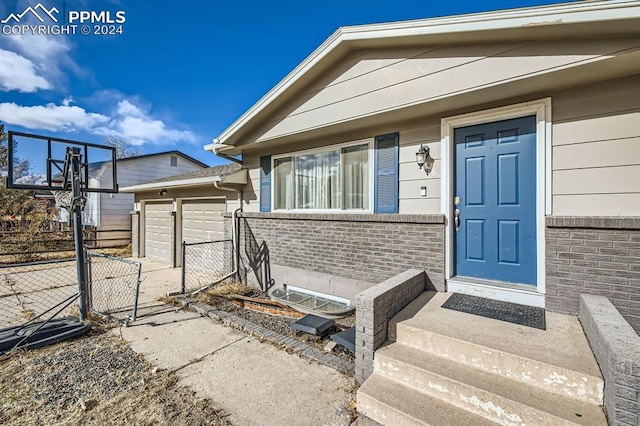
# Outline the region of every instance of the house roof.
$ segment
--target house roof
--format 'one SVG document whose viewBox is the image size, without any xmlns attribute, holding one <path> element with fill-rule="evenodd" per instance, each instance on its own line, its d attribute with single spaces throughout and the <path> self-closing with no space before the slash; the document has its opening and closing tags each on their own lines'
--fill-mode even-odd
<svg viewBox="0 0 640 426">
<path fill-rule="evenodd" d="M 181 187 L 192 187 L 208 185 L 216 182 L 235 183 L 242 184 L 246 183 L 246 169 L 242 169 L 242 166 L 238 164 L 226 164 L 189 172 L 181 174 L 158 179 L 126 187 L 120 188 L 119 191 L 131 193 L 140 192 L 162 188 Z"/>
<path fill-rule="evenodd" d="M 341 27 L 257 102 L 209 144 L 204 149 L 215 153 L 231 150 L 238 141 L 278 107 L 282 105 L 299 89 L 327 70 L 351 51 L 364 49 L 435 44 L 476 43 L 504 40 L 550 39 L 572 37 L 600 37 L 616 35 L 637 35 L 640 18 L 640 0 L 607 0 L 603 1 L 585 1 L 534 7 L 408 21 Z"/>
<path fill-rule="evenodd" d="M 176 150 L 170 150 L 172 151 L 167 151 L 155 153 L 139 155 L 123 158 L 117 160 L 118 162 L 122 162 L 157 156 L 166 155 L 177 155 L 182 157 L 204 168 L 210 167 L 208 165 L 180 151 Z"/>
</svg>

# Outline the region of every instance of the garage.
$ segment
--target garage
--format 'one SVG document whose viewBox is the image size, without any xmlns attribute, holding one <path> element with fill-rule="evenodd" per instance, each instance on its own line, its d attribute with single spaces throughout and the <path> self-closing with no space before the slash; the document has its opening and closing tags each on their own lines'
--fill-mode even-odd
<svg viewBox="0 0 640 426">
<path fill-rule="evenodd" d="M 224 239 L 224 219 L 225 205 L 224 200 L 209 199 L 211 200 L 186 200 L 182 202 L 182 240 L 188 243 L 222 240 Z"/>
<path fill-rule="evenodd" d="M 131 213 L 132 241 L 132 257 L 145 257 L 177 267 L 182 263 L 182 242 L 193 243 L 225 240 L 225 230 L 231 218 L 223 216 L 241 206 L 238 195 L 241 187 L 248 183 L 248 172 L 238 164 L 227 164 L 126 187 L 121 187 L 120 192 L 135 194 L 134 208 Z M 232 243 L 228 242 L 214 245 L 201 245 L 199 259 L 210 258 L 223 247 L 224 262 L 231 258 Z M 210 250 L 214 251 L 209 255 L 202 250 Z"/>
<path fill-rule="evenodd" d="M 173 227 L 174 219 L 172 215 L 172 202 L 146 202 L 144 210 L 145 216 L 145 257 L 153 260 L 171 264 L 173 263 L 173 253 L 172 249 L 173 241 Z"/>
</svg>

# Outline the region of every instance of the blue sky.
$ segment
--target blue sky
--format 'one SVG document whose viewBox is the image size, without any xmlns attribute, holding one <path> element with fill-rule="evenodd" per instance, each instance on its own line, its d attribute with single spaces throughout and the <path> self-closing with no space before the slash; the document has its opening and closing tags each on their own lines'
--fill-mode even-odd
<svg viewBox="0 0 640 426">
<path fill-rule="evenodd" d="M 438 2 L 422 0 L 369 1 L 329 0 L 322 2 L 278 1 L 132 1 L 42 0 L 42 5 L 49 10 L 56 6 L 60 20 L 71 11 L 108 11 L 113 20 L 117 11 L 124 11 L 125 22 L 121 24 L 122 34 L 104 35 L 81 35 L 79 22 L 76 34 L 62 35 L 0 34 L 0 120 L 8 129 L 98 143 L 110 136 L 132 142 L 143 154 L 178 149 L 210 165 L 220 164 L 221 160 L 202 149 L 290 71 L 340 26 L 413 19 L 555 3 L 551 1 L 529 0 L 501 1 L 495 0 L 474 2 L 453 0 Z M 38 1 L 3 0 L 0 6 L 0 20 L 37 5 Z M 26 14 L 20 23 L 39 24 L 34 16 Z"/>
</svg>

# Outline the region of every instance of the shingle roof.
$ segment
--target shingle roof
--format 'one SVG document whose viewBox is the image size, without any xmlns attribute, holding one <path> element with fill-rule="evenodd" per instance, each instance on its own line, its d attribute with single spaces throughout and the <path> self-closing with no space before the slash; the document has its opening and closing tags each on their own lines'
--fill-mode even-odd
<svg viewBox="0 0 640 426">
<path fill-rule="evenodd" d="M 216 176 L 220 176 L 227 175 L 243 168 L 240 164 L 226 164 L 224 165 L 216 166 L 194 171 L 172 176 L 141 183 L 135 186 L 155 183 L 168 182 Z"/>
</svg>

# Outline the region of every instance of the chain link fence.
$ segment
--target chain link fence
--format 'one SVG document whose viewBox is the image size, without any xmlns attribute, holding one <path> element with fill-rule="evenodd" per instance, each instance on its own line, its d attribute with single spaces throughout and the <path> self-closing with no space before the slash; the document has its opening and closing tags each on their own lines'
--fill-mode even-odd
<svg viewBox="0 0 640 426">
<path fill-rule="evenodd" d="M 87 258 L 89 283 L 88 288 L 88 296 L 89 308 L 93 313 L 113 319 L 122 324 L 126 324 L 131 321 L 135 321 L 137 314 L 141 269 L 141 263 L 129 260 L 97 253 L 89 252 Z"/>
<path fill-rule="evenodd" d="M 6 265 L 0 266 L 0 329 L 21 325 L 31 320 L 35 320 L 41 316 L 45 319 L 62 309 L 56 316 L 66 316 L 77 315 L 77 304 L 72 302 L 77 298 L 78 289 L 76 263 L 75 259 L 70 259 Z"/>
<path fill-rule="evenodd" d="M 6 265 L 0 265 L 0 329 L 21 326 L 32 321 L 42 321 L 58 318 L 78 316 L 78 295 L 77 264 L 75 259 L 67 259 Z M 139 291 L 141 263 L 96 253 L 87 253 L 87 288 L 89 307 L 94 313 L 111 318 L 122 324 L 135 320 L 137 312 L 137 304 Z"/>
<path fill-rule="evenodd" d="M 234 270 L 234 253 L 232 240 L 222 240 L 218 241 L 214 241 L 191 243 L 182 243 L 182 270 L 181 293 L 191 293 L 218 282 L 229 276 Z"/>
</svg>

